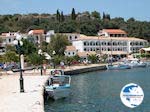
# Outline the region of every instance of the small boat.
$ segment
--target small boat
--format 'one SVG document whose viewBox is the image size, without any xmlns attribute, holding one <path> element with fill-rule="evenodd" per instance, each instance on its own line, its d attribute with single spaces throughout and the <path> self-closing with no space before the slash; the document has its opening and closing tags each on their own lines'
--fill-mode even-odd
<svg viewBox="0 0 150 112">
<path fill-rule="evenodd" d="M 130 68 L 142 67 L 146 67 L 147 65 L 147 64 L 143 62 L 136 58 L 128 60 L 127 59 L 124 63 L 130 66 L 132 67 Z"/>
<path fill-rule="evenodd" d="M 51 76 L 53 75 L 50 76 L 47 83 L 45 87 L 45 91 L 49 99 L 50 98 L 51 98 L 55 100 L 62 98 L 64 98 L 68 96 L 69 96 L 70 92 L 70 87 L 71 77 L 67 75 L 64 75 L 60 74 L 62 75 L 58 75 L 54 74 L 56 75 Z"/>
<path fill-rule="evenodd" d="M 130 66 L 126 64 L 114 64 L 116 65 L 109 64 L 111 65 L 106 65 L 107 69 L 110 70 L 116 70 L 127 69 L 131 69 L 131 66 Z"/>
</svg>

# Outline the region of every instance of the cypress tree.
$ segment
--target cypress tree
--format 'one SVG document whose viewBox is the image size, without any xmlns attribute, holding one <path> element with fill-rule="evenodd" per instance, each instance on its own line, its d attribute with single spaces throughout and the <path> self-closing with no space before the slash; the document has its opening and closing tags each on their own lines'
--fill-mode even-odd
<svg viewBox="0 0 150 112">
<path fill-rule="evenodd" d="M 76 15 L 75 10 L 73 7 L 71 15 L 71 19 L 74 20 L 76 19 Z"/>
<path fill-rule="evenodd" d="M 65 21 L 64 20 L 64 17 L 63 12 L 62 10 L 60 17 L 61 22 Z"/>
<path fill-rule="evenodd" d="M 103 21 L 106 17 L 106 16 L 104 12 L 103 13 Z"/>
<path fill-rule="evenodd" d="M 59 10 L 57 10 L 56 17 L 57 21 L 61 22 L 60 21 L 60 14 Z"/>
</svg>

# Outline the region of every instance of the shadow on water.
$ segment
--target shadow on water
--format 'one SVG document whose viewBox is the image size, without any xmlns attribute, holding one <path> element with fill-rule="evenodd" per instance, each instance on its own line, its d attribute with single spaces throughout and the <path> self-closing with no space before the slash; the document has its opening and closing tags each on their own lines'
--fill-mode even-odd
<svg viewBox="0 0 150 112">
<path fill-rule="evenodd" d="M 108 70 L 104 71 L 100 71 L 88 73 L 77 75 L 72 76 L 71 88 L 71 92 L 70 96 L 64 99 L 56 100 L 58 101 L 49 100 L 45 102 L 45 112 L 149 112 L 150 110 L 150 92 L 149 94 L 150 88 L 149 84 L 150 78 L 150 68 L 134 68 L 136 69 L 126 70 L 113 70 L 108 71 Z M 124 86 L 129 83 L 135 83 L 141 86 L 144 92 L 144 99 L 143 103 L 139 106 L 133 109 L 128 108 L 122 104 L 122 103 L 120 99 L 120 92 L 123 86 Z"/>
</svg>

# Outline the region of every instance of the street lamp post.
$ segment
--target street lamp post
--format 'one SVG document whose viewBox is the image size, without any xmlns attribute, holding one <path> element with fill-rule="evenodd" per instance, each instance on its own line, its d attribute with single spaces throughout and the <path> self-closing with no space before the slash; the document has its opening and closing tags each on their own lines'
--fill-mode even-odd
<svg viewBox="0 0 150 112">
<path fill-rule="evenodd" d="M 19 78 L 20 84 L 20 92 L 24 92 L 24 81 L 22 73 L 21 60 L 21 47 L 23 44 L 24 43 L 20 40 L 22 39 L 21 35 L 17 34 L 16 36 L 16 40 L 14 40 L 14 44 L 15 44 L 19 53 L 19 64 L 20 62 L 19 66 L 20 64 L 19 68 L 20 74 L 20 80 Z"/>
<path fill-rule="evenodd" d="M 55 51 L 52 52 L 53 56 L 53 67 L 55 70 L 55 67 L 54 56 L 56 53 Z"/>
<path fill-rule="evenodd" d="M 40 55 L 40 59 L 42 56 L 42 50 L 40 49 L 39 48 L 38 53 Z M 42 68 L 42 62 L 41 63 L 41 68 L 40 66 L 41 76 L 43 75 Z M 43 60 L 39 60 L 41 61 Z"/>
</svg>

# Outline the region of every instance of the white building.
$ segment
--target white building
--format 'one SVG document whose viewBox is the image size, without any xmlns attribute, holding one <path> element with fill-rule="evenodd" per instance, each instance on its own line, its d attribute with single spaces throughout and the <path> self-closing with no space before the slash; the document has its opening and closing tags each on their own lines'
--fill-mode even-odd
<svg viewBox="0 0 150 112">
<path fill-rule="evenodd" d="M 75 47 L 73 46 L 66 46 L 65 53 L 64 51 L 65 56 L 68 56 L 69 57 L 77 55 L 77 51 Z"/>
<path fill-rule="evenodd" d="M 46 42 L 49 43 L 50 43 L 51 39 L 52 36 L 56 34 L 55 33 L 54 30 L 51 30 L 47 32 L 46 35 Z"/>
<path fill-rule="evenodd" d="M 39 29 L 37 30 L 30 30 L 28 33 L 28 35 L 32 36 L 32 38 L 34 38 L 35 43 L 41 44 L 43 41 L 46 41 L 46 36 L 45 38 L 44 30 L 43 29 Z"/>
<path fill-rule="evenodd" d="M 10 32 L 8 33 L 2 33 L 0 36 L 1 41 L 0 46 L 0 55 L 1 55 L 5 54 L 6 50 L 6 46 L 9 45 L 13 45 L 13 41 L 15 40 L 17 32 Z"/>
<path fill-rule="evenodd" d="M 132 37 L 133 38 L 129 37 L 113 37 L 109 38 L 102 36 L 90 36 L 80 35 L 80 38 L 79 38 L 72 43 L 79 52 L 84 52 L 95 51 L 96 53 L 107 54 L 112 54 L 114 56 L 119 55 L 126 56 L 126 55 L 134 52 L 138 52 L 139 50 L 140 49 L 147 45 L 149 43 L 145 40 L 141 39 Z"/>
<path fill-rule="evenodd" d="M 77 40 L 80 36 L 80 34 L 78 33 L 60 33 L 67 36 L 69 41 L 72 43 L 73 41 Z"/>
<path fill-rule="evenodd" d="M 13 41 L 15 40 L 17 32 L 10 32 L 8 33 L 2 33 L 1 36 L 2 41 L 3 40 L 2 44 L 5 45 L 13 45 Z"/>
</svg>

